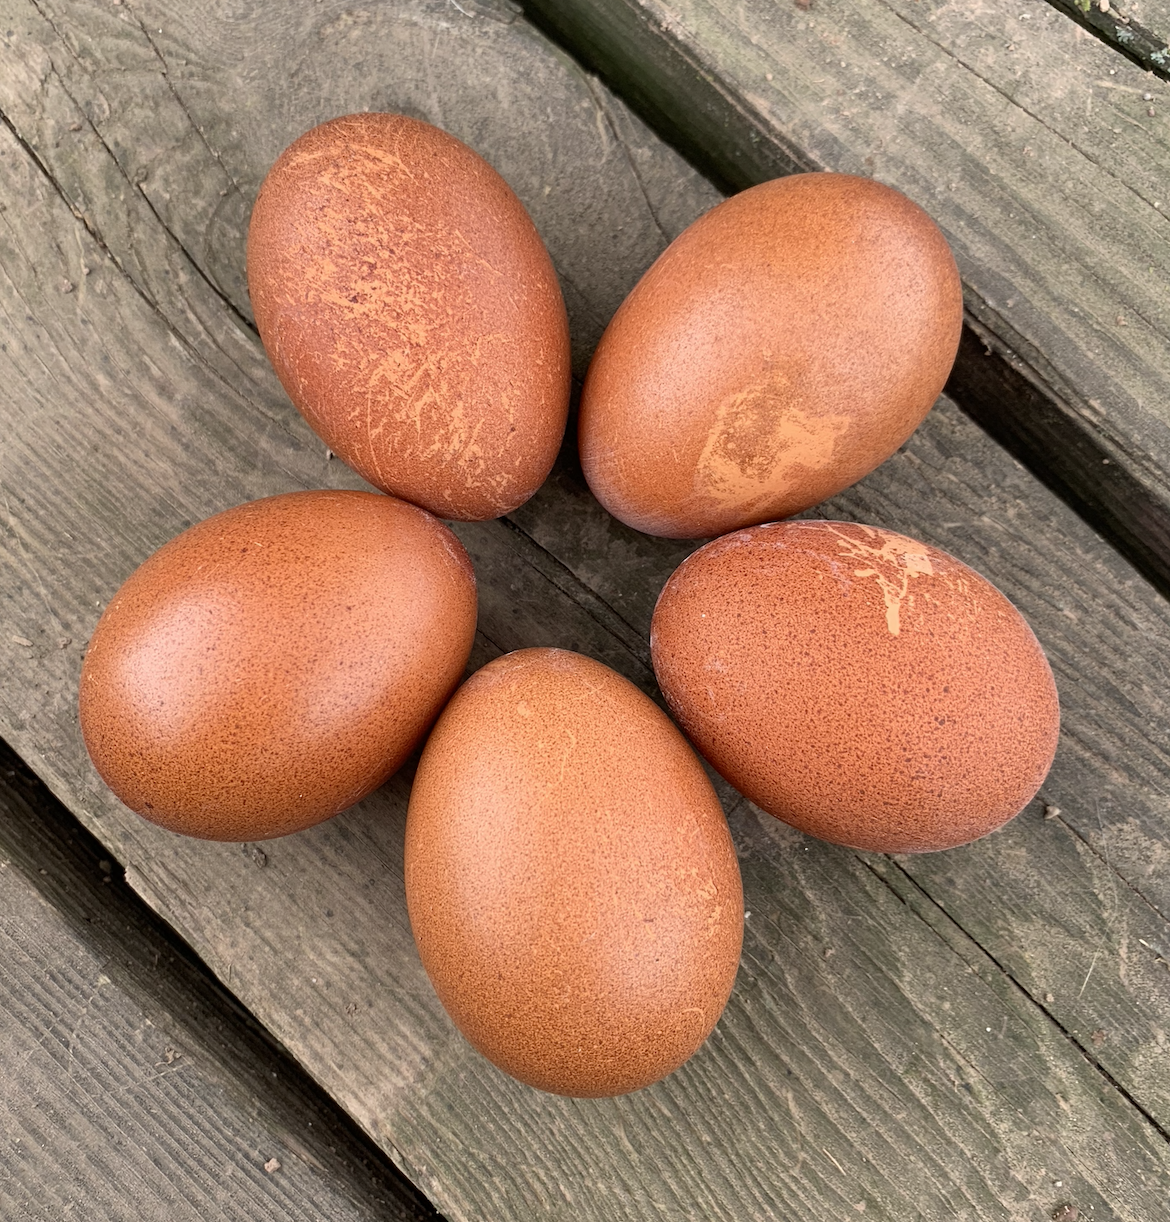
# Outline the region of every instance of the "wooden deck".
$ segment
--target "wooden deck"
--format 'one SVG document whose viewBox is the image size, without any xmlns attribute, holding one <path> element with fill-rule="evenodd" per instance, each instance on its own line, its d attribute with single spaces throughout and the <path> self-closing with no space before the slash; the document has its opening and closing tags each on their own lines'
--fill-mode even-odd
<svg viewBox="0 0 1170 1222">
<path fill-rule="evenodd" d="M 76 1216 L 176 1218 L 175 1201 L 198 1201 L 230 1138 L 255 1217 L 294 1216 L 285 1184 L 254 1166 L 280 1114 L 310 1159 L 291 1158 L 304 1217 L 400 1217 L 419 1204 L 377 1205 L 393 1162 L 448 1219 L 726 1219 L 1038 1222 L 1056 1216 L 1148 1222 L 1170 1215 L 1170 634 L 1170 462 L 1170 86 L 1040 0 L 955 6 L 924 0 L 530 3 L 608 87 L 503 0 L 400 0 L 367 8 L 332 0 L 263 6 L 99 0 L 0 0 L 0 669 L 0 733 L 89 832 L 136 892 L 384 1155 L 375 1186 L 351 1172 L 363 1139 L 328 1120 L 351 1171 L 316 1156 L 299 1090 L 265 1099 L 260 1119 L 227 1108 L 221 1134 L 166 1169 L 175 1195 L 151 1197 L 132 1187 L 131 1153 L 110 1136 L 112 1081 L 85 1095 L 68 1086 L 69 1057 L 39 1069 L 68 1121 L 40 1127 L 43 1157 L 0 1157 L 0 1213 L 61 1218 L 72 1178 L 99 1204 Z M 566 290 L 578 377 L 608 317 L 668 240 L 732 186 L 805 164 L 871 173 L 919 198 L 953 239 L 967 286 L 968 340 L 950 392 L 896 457 L 816 514 L 884 524 L 947 549 L 991 578 L 1027 615 L 1052 660 L 1063 705 L 1062 747 L 1040 798 L 1002 832 L 948 854 L 894 858 L 850 852 L 797 835 L 721 786 L 743 869 L 748 918 L 741 972 L 728 1009 L 705 1049 L 666 1082 L 621 1100 L 572 1102 L 511 1082 L 470 1050 L 443 1014 L 412 948 L 402 891 L 401 845 L 410 767 L 354 810 L 297 837 L 246 847 L 180 840 L 126 812 L 91 771 L 76 727 L 76 681 L 86 641 L 105 603 L 138 562 L 189 523 L 248 499 L 297 488 L 362 486 L 312 435 L 276 383 L 250 322 L 242 253 L 251 200 L 278 151 L 316 121 L 361 108 L 399 110 L 439 124 L 480 150 L 518 191 L 545 238 Z M 641 537 L 608 517 L 583 487 L 571 434 L 551 480 L 507 520 L 458 527 L 480 579 L 480 628 L 472 666 L 520 645 L 559 645 L 594 655 L 654 694 L 646 631 L 657 590 L 693 545 Z M 25 1045 L 78 1019 L 110 944 L 93 944 L 26 856 L 20 879 L 4 876 L 0 928 L 24 958 L 0 960 L 0 994 L 19 1021 L 0 1061 L 10 1099 Z M 216 1110 L 238 1062 L 207 1043 L 186 1106 Z M 135 987 L 88 1037 L 118 1049 L 150 1008 L 149 986 Z M 36 979 L 70 956 L 80 965 L 68 1005 L 36 992 Z M 1170 6 L 1146 0 L 1132 14 L 1146 32 L 1170 32 Z M 711 175 L 705 179 L 618 97 L 619 92 Z M 170 1119 L 143 1120 L 143 1146 L 168 1140 Z M 126 1074 L 145 1075 L 160 1053 L 144 1043 Z M 95 1166 L 127 1190 L 95 1196 Z"/>
</svg>

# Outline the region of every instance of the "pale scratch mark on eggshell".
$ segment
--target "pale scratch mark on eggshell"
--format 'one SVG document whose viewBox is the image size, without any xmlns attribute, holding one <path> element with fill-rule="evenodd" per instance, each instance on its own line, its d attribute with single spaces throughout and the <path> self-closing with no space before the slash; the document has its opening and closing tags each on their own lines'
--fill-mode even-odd
<svg viewBox="0 0 1170 1222">
<path fill-rule="evenodd" d="M 711 429 L 696 466 L 695 491 L 701 495 L 718 497 L 723 502 L 748 505 L 761 497 L 772 497 L 783 490 L 798 469 L 816 469 L 831 461 L 837 438 L 849 428 L 853 418 L 844 414 L 829 414 L 805 410 L 791 402 L 791 392 L 783 380 L 775 375 L 729 394 L 716 406 Z"/>
<path fill-rule="evenodd" d="M 918 543 L 902 536 L 889 534 L 881 547 L 871 546 L 834 528 L 829 529 L 840 541 L 839 546 L 843 554 L 855 560 L 867 560 L 883 566 L 855 569 L 853 575 L 859 578 L 874 578 L 882 594 L 885 606 L 887 627 L 891 635 L 898 636 L 901 630 L 901 608 L 908 595 L 911 581 L 919 576 L 935 576 L 933 565 Z M 868 527 L 862 527 L 869 535 L 880 538 L 880 534 Z M 910 595 L 910 606 L 914 595 Z"/>
</svg>

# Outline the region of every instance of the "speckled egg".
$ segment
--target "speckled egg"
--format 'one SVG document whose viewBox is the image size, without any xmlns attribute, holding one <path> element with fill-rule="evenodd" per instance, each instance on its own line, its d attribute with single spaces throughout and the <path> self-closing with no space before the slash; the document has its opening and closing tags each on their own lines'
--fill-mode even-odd
<svg viewBox="0 0 1170 1222">
<path fill-rule="evenodd" d="M 335 815 L 373 790 L 401 765 L 441 709 L 467 664 L 476 624 L 476 581 L 466 553 L 449 529 L 425 511 L 381 494 L 345 491 L 291 493 L 249 503 L 209 518 L 175 537 L 135 571 L 111 600 L 91 639 L 80 679 L 80 717 L 85 743 L 101 777 L 129 808 L 173 831 L 216 840 L 252 840 L 285 835 Z"/>
<path fill-rule="evenodd" d="M 273 366 L 294 403 L 330 449 L 376 487 L 449 519 L 478 520 L 499 516 L 526 501 L 547 477 L 564 433 L 569 397 L 569 339 L 564 304 L 550 258 L 527 212 L 501 177 L 466 145 L 435 127 L 400 115 L 364 112 L 332 120 L 299 137 L 276 161 L 261 188 L 251 219 L 247 255 L 248 284 L 257 326 Z"/>
<path fill-rule="evenodd" d="M 928 214 L 900 193 L 870 179 L 817 172 L 767 182 L 728 199 L 695 222 L 655 262 L 612 319 L 593 357 L 581 401 L 579 440 L 583 469 L 593 493 L 612 514 L 637 530 L 666 537 L 701 538 L 798 513 L 852 484 L 889 457 L 912 433 L 938 397 L 954 361 L 961 329 L 962 295 L 956 265 L 945 239 Z"/>
<path fill-rule="evenodd" d="M 614 1096 L 646 1086 L 678 1067 L 703 1043 L 723 1011 L 735 977 L 742 940 L 743 898 L 736 856 L 722 808 L 698 759 L 666 715 L 632 684 L 595 660 L 558 649 L 529 649 L 503 656 L 477 672 L 451 700 L 426 744 L 412 791 L 406 831 L 405 876 L 410 919 L 422 961 L 449 1016 L 473 1045 L 504 1071 L 541 1090 L 576 1096 Z"/>
<path fill-rule="evenodd" d="M 987 580 L 945 552 L 889 531 L 853 523 L 803 520 L 748 528 L 710 543 L 683 562 L 664 587 L 653 615 L 651 644 L 654 667 L 666 700 L 691 740 L 715 768 L 755 804 L 805 832 L 855 848 L 891 852 L 936 851 L 969 842 L 1003 825 L 1033 798 L 1051 766 L 1059 731 L 1058 696 L 1045 655 L 1022 615 Z"/>
</svg>

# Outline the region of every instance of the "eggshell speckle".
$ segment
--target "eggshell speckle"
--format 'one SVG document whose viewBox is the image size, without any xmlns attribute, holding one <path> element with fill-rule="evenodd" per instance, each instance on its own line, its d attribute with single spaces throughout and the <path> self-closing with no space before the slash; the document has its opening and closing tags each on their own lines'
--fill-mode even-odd
<svg viewBox="0 0 1170 1222">
<path fill-rule="evenodd" d="M 440 710 L 466 665 L 476 628 L 475 577 L 463 547 L 443 524 L 418 508 L 376 493 L 321 491 L 287 494 L 245 504 L 193 526 L 160 549 L 133 573 L 106 608 L 91 639 L 81 676 L 80 719 L 86 746 L 101 777 L 130 808 L 171 830 L 213 840 L 252 840 L 284 835 L 335 815 L 377 787 L 400 766 Z"/>
<path fill-rule="evenodd" d="M 569 344 L 565 309 L 551 260 L 527 212 L 501 177 L 466 145 L 435 127 L 397 114 L 363 113 L 334 119 L 305 133 L 282 154 L 265 179 L 252 214 L 246 268 L 256 323 L 272 364 L 294 403 L 331 449 L 375 486 L 449 519 L 478 520 L 498 516 L 526 501 L 545 479 L 557 454 L 568 414 Z"/>
<path fill-rule="evenodd" d="M 726 200 L 695 222 L 657 260 L 619 309 L 596 350 L 583 391 L 579 428 L 581 459 L 591 490 L 610 512 L 635 529 L 666 537 L 699 538 L 798 513 L 850 485 L 888 458 L 918 426 L 944 386 L 957 350 L 962 318 L 961 285 L 953 257 L 941 232 L 925 212 L 900 193 L 869 179 L 818 172 L 769 181 Z"/>
<path fill-rule="evenodd" d="M 858 524 L 811 521 L 757 526 L 714 541 L 684 561 L 661 593 L 652 622 L 652 659 L 663 693 L 684 730 L 711 764 L 755 804 L 805 832 L 856 848 L 895 852 L 938 850 L 962 844 L 990 832 L 1018 813 L 1035 794 L 1051 766 L 1059 731 L 1058 696 L 1044 652 L 1018 610 L 984 578 L 946 553 L 892 532 Z"/>
<path fill-rule="evenodd" d="M 723 811 L 700 763 L 670 720 L 633 685 L 598 662 L 560 649 L 529 649 L 501 657 L 473 675 L 448 705 L 425 747 L 412 792 L 406 833 L 405 870 L 409 914 L 421 957 L 444 1007 L 470 1042 L 498 1066 L 533 1087 L 570 1096 L 609 1096 L 636 1090 L 674 1070 L 704 1042 L 726 1004 L 736 973 L 742 938 L 743 904 L 738 865 Z"/>
</svg>

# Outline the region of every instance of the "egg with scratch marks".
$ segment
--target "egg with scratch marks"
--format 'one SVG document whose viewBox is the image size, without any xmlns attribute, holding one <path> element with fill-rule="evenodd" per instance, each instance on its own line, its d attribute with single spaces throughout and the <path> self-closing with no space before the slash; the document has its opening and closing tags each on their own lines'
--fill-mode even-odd
<svg viewBox="0 0 1170 1222">
<path fill-rule="evenodd" d="M 961 845 L 992 831 L 1017 814 L 1039 790 L 1053 759 L 1060 730 L 1055 682 L 1043 650 L 1018 609 L 987 580 L 948 553 L 893 532 L 852 522 L 800 521 L 756 526 L 721 537 L 689 556 L 666 583 L 654 611 L 651 640 L 654 669 L 668 704 L 691 741 L 717 770 L 757 806 L 805 832 L 855 848 L 891 852 L 931 851 Z"/>
<path fill-rule="evenodd" d="M 547 477 L 562 440 L 569 403 L 569 338 L 566 312 L 551 260 L 527 211 L 497 172 L 461 141 L 429 124 L 396 114 L 364 113 L 333 119 L 300 136 L 276 161 L 259 190 L 248 235 L 247 276 L 256 324 L 273 367 L 295 405 L 330 449 L 374 486 L 448 519 L 479 520 L 497 517 L 527 500 Z"/>
<path fill-rule="evenodd" d="M 471 1044 L 504 1071 L 539 1089 L 569 1096 L 613 1096 L 642 1088 L 677 1068 L 703 1044 L 724 1009 L 736 974 L 743 933 L 743 897 L 736 855 L 722 808 L 701 763 L 667 716 L 634 685 L 597 661 L 559 649 L 527 649 L 498 658 L 473 675 L 451 699 L 424 748 L 410 799 L 405 842 L 405 883 L 410 920 L 422 962 L 445 1009 Z"/>
<path fill-rule="evenodd" d="M 835 173 L 796 174 L 746 189 L 707 212 L 673 242 L 638 283 L 610 322 L 592 359 L 582 394 L 579 427 L 581 462 L 591 490 L 612 514 L 639 531 L 666 537 L 702 538 L 799 513 L 854 483 L 890 456 L 918 426 L 943 388 L 956 354 L 962 324 L 962 291 L 956 264 L 944 236 L 926 212 L 900 192 L 870 179 Z"/>
</svg>

